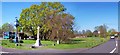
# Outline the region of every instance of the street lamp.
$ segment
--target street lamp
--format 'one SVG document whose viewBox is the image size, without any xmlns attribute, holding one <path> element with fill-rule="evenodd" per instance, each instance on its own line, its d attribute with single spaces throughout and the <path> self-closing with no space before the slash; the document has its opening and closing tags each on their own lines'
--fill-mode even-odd
<svg viewBox="0 0 120 55">
<path fill-rule="evenodd" d="M 19 25 L 19 20 L 18 22 L 17 17 L 15 17 L 16 19 L 15 23 L 16 31 L 16 40 L 15 38 L 17 47 L 18 46 L 17 42 L 18 44 L 18 35 L 17 37 L 18 32 L 17 28 Z"/>
</svg>

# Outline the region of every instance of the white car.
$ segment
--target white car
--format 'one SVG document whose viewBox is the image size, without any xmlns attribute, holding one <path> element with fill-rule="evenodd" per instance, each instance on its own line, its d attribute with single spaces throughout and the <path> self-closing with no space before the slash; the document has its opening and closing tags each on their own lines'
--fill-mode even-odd
<svg viewBox="0 0 120 55">
<path fill-rule="evenodd" d="M 114 36 L 109 37 L 112 39 L 113 39 L 116 37 Z"/>
</svg>

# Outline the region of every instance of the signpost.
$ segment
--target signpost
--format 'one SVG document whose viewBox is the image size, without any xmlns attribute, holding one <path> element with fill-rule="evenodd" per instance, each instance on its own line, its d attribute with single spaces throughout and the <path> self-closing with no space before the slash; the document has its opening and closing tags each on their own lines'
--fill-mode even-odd
<svg viewBox="0 0 120 55">
<path fill-rule="evenodd" d="M 18 46 L 18 33 L 17 28 L 19 25 L 19 21 L 16 19 L 15 23 L 16 31 L 16 39 L 15 37 L 16 42 L 16 46 Z M 14 17 L 16 18 L 18 17 Z"/>
</svg>

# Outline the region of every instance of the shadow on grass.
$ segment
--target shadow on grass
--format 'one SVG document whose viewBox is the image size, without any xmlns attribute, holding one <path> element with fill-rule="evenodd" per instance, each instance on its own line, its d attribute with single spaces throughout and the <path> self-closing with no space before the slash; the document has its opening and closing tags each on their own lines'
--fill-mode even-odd
<svg viewBox="0 0 120 55">
<path fill-rule="evenodd" d="M 70 40 L 73 41 L 85 41 L 82 39 L 72 39 L 74 40 Z"/>
<path fill-rule="evenodd" d="M 62 44 L 77 44 L 81 42 L 82 42 L 86 41 L 82 39 L 72 39 Z"/>
</svg>

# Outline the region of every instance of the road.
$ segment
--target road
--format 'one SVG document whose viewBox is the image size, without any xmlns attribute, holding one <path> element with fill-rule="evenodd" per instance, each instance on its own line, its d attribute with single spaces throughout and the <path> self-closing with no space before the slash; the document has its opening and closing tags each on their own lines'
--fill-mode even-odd
<svg viewBox="0 0 120 55">
<path fill-rule="evenodd" d="M 118 41 L 116 39 L 112 39 L 107 42 L 98 46 L 87 50 L 82 53 L 118 53 Z"/>
<path fill-rule="evenodd" d="M 85 48 L 81 49 L 77 49 L 67 50 L 61 50 L 53 49 L 39 50 L 27 50 L 29 51 L 24 50 L 20 50 L 12 49 L 2 48 L 2 53 L 18 53 L 22 54 L 20 53 L 24 54 L 23 53 L 27 54 L 28 52 L 28 54 L 32 53 L 32 54 L 33 55 L 33 52 L 35 55 L 35 53 L 40 54 L 41 54 L 41 53 L 45 55 L 47 53 L 55 53 L 53 54 L 52 55 L 56 54 L 54 55 L 58 55 L 62 53 L 62 55 L 64 55 L 64 53 L 114 53 L 118 53 L 118 45 L 119 47 L 118 42 L 116 39 L 112 39 L 107 42 L 96 47 L 88 49 L 87 48 L 83 49 Z M 119 41 L 119 43 L 120 43 L 120 42 Z M 65 54 L 65 55 L 66 55 L 67 54 Z"/>
</svg>

